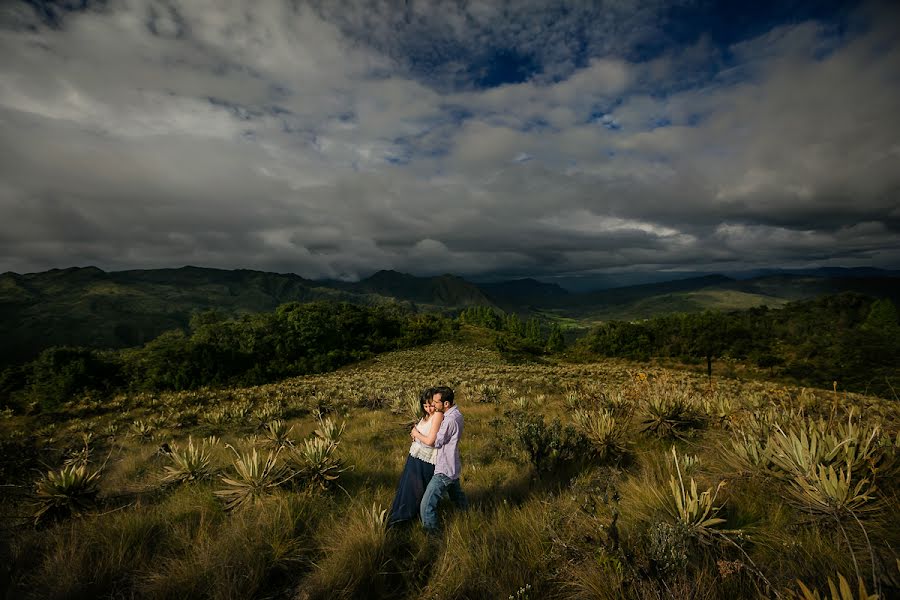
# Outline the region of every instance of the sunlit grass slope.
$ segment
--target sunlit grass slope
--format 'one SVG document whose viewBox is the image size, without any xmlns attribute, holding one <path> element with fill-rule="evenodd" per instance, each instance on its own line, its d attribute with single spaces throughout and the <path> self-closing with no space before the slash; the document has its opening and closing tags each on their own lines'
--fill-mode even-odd
<svg viewBox="0 0 900 600">
<path fill-rule="evenodd" d="M 76 399 L 60 415 L 6 416 L 0 421 L 4 453 L 24 458 L 4 463 L 4 528 L 7 598 L 143 597 L 152 598 L 785 598 L 804 593 L 800 583 L 828 598 L 829 580 L 888 598 L 900 590 L 895 549 L 900 548 L 897 490 L 898 410 L 892 402 L 838 391 L 786 388 L 763 382 L 716 379 L 620 361 L 579 364 L 505 364 L 496 353 L 472 343 L 447 343 L 391 354 L 329 374 L 298 378 L 255 388 Z M 386 531 L 384 522 L 409 445 L 410 408 L 422 387 L 440 384 L 454 387 L 465 418 L 462 483 L 472 507 L 464 514 L 445 506 L 441 538 L 429 540 L 416 524 Z"/>
</svg>

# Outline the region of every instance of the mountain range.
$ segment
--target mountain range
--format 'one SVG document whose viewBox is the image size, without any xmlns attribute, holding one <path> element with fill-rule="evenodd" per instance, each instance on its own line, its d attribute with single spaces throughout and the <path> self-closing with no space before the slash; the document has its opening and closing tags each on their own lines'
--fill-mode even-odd
<svg viewBox="0 0 900 600">
<path fill-rule="evenodd" d="M 139 345 L 170 329 L 186 328 L 193 313 L 213 308 L 234 317 L 273 309 L 288 301 L 337 300 L 369 305 L 395 303 L 416 310 L 448 312 L 469 306 L 489 306 L 527 316 L 535 315 L 581 327 L 609 319 L 641 319 L 664 313 L 746 308 L 765 304 L 774 308 L 795 300 L 848 291 L 900 301 L 900 277 L 897 272 L 879 271 L 800 274 L 782 272 L 743 279 L 721 275 L 705 275 L 669 281 L 575 293 L 556 284 L 530 279 L 475 283 L 451 274 L 429 277 L 419 277 L 394 271 L 380 271 L 358 282 L 314 281 L 296 275 L 245 270 L 225 270 L 187 266 L 182 268 L 106 272 L 95 267 L 59 269 L 29 274 L 5 273 L 0 276 L 0 335 L 4 339 L 0 359 L 4 363 L 28 359 L 47 346 L 63 345 L 115 348 Z"/>
</svg>

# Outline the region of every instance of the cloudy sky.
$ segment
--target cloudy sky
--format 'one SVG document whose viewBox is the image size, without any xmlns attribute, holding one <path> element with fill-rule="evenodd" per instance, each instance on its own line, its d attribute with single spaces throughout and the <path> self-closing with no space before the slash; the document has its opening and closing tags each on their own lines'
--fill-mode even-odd
<svg viewBox="0 0 900 600">
<path fill-rule="evenodd" d="M 356 279 L 387 268 L 423 275 L 448 272 L 475 277 L 820 266 L 900 266 L 900 14 L 887 3 L 844 3 L 819 0 L 727 3 L 616 0 L 587 2 L 472 0 L 192 0 L 2 1 L 0 14 L 0 271 L 31 272 L 57 267 L 96 265 L 107 270 L 192 265 L 294 272 L 306 277 Z"/>
</svg>

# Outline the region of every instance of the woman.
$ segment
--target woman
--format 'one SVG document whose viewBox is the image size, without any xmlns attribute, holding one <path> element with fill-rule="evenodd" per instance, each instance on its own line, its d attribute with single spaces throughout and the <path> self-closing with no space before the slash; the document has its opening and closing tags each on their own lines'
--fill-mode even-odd
<svg viewBox="0 0 900 600">
<path fill-rule="evenodd" d="M 420 505 L 426 488 L 434 473 L 436 457 L 436 451 L 431 445 L 427 445 L 417 440 L 413 440 L 388 519 L 388 527 L 404 521 L 418 518 Z M 444 414 L 436 412 L 430 401 L 434 393 L 433 388 L 428 388 L 421 393 L 419 399 L 422 418 L 414 427 L 433 444 Z"/>
</svg>

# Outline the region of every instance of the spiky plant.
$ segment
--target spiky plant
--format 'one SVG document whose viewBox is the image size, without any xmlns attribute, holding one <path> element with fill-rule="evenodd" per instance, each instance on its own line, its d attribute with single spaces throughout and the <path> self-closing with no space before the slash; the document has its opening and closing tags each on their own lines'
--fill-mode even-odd
<svg viewBox="0 0 900 600">
<path fill-rule="evenodd" d="M 476 390 L 475 397 L 476 401 L 480 403 L 499 404 L 501 396 L 501 391 L 499 387 L 488 384 L 480 384 Z"/>
<path fill-rule="evenodd" d="M 775 426 L 775 430 L 769 440 L 772 462 L 789 479 L 795 477 L 814 474 L 818 465 L 836 465 L 845 464 L 858 473 L 874 472 L 882 462 L 884 453 L 876 442 L 879 434 L 879 428 L 863 428 L 853 423 L 852 414 L 847 424 L 829 425 L 825 422 L 812 419 L 806 419 L 787 427 Z"/>
<path fill-rule="evenodd" d="M 575 422 L 591 442 L 598 457 L 602 460 L 622 455 L 626 450 L 623 429 L 609 411 L 604 410 L 596 411 L 590 411 L 576 410 L 572 417 Z"/>
<path fill-rule="evenodd" d="M 151 423 L 140 420 L 134 420 L 131 425 L 130 428 L 132 436 L 142 441 L 148 441 L 152 439 L 154 434 L 155 428 Z"/>
<path fill-rule="evenodd" d="M 227 407 L 228 416 L 232 419 L 239 420 L 243 420 L 249 415 L 251 408 L 251 403 L 246 400 L 234 402 Z"/>
<path fill-rule="evenodd" d="M 764 440 L 768 438 L 774 429 L 775 425 L 775 412 L 770 413 L 768 409 L 764 411 L 752 412 L 745 416 L 742 422 L 741 431 L 747 434 Z"/>
<path fill-rule="evenodd" d="M 868 472 L 874 475 L 880 471 L 889 472 L 888 457 L 884 448 L 880 446 L 878 442 L 883 436 L 879 425 L 865 426 L 854 418 L 854 408 L 850 412 L 846 421 L 837 422 L 832 425 L 832 430 L 842 444 L 842 449 L 840 458 L 842 463 L 848 464 L 858 471 Z"/>
<path fill-rule="evenodd" d="M 169 460 L 173 463 L 165 466 L 162 481 L 166 483 L 179 483 L 207 479 L 211 474 L 211 458 L 209 448 L 205 441 L 198 446 L 194 445 L 191 437 L 189 437 L 188 445 L 182 450 L 174 441 L 170 444 Z"/>
<path fill-rule="evenodd" d="M 297 474 L 309 483 L 324 489 L 337 479 L 345 469 L 341 460 L 334 455 L 337 445 L 328 441 L 322 437 L 313 437 L 290 449 L 290 458 L 297 470 Z"/>
<path fill-rule="evenodd" d="M 92 452 L 91 443 L 93 436 L 93 432 L 83 432 L 81 435 L 82 439 L 82 443 L 81 447 L 70 451 L 63 462 L 64 466 L 77 466 L 81 465 L 85 466 L 89 463 Z"/>
<path fill-rule="evenodd" d="M 531 396 L 526 395 L 524 396 L 520 396 L 512 400 L 512 406 L 516 409 L 522 411 L 528 411 L 532 409 L 534 403 Z"/>
<path fill-rule="evenodd" d="M 845 539 L 858 577 L 860 577 L 860 569 L 851 542 L 843 525 L 846 520 L 853 519 L 862 531 L 872 559 L 872 577 L 876 582 L 874 552 L 870 543 L 868 534 L 861 518 L 868 513 L 876 511 L 879 507 L 875 484 L 865 477 L 855 482 L 852 471 L 852 465 L 847 463 L 844 468 L 835 469 L 833 465 L 826 466 L 819 464 L 809 474 L 797 474 L 789 483 L 788 498 L 797 508 L 814 516 L 833 519 Z"/>
<path fill-rule="evenodd" d="M 661 394 L 647 399 L 644 408 L 644 414 L 642 420 L 642 431 L 653 434 L 661 438 L 674 438 L 681 437 L 688 430 L 702 425 L 702 419 L 688 399 L 671 394 Z"/>
<path fill-rule="evenodd" d="M 734 405 L 731 399 L 719 393 L 715 393 L 711 398 L 704 398 L 702 402 L 703 411 L 712 422 L 727 427 L 731 425 L 735 409 Z"/>
<path fill-rule="evenodd" d="M 283 408 L 279 403 L 273 402 L 267 402 L 256 409 L 253 413 L 253 415 L 259 422 L 264 423 L 269 422 L 273 420 L 280 419 L 283 413 Z"/>
<path fill-rule="evenodd" d="M 223 499 L 227 510 L 240 508 L 260 501 L 263 496 L 284 482 L 284 467 L 278 460 L 280 450 L 270 451 L 265 455 L 260 454 L 255 447 L 248 452 L 240 453 L 232 448 L 236 456 L 233 464 L 234 474 L 220 477 L 227 487 L 221 490 L 216 491 L 215 495 Z"/>
<path fill-rule="evenodd" d="M 730 444 L 722 446 L 722 453 L 727 463 L 741 473 L 752 474 L 766 473 L 772 464 L 771 450 L 768 444 L 768 439 L 762 441 L 756 436 L 745 431 L 738 431 L 735 437 L 731 439 Z"/>
<path fill-rule="evenodd" d="M 680 465 L 685 474 L 690 474 L 696 471 L 699 467 L 701 462 L 699 457 L 695 455 L 682 455 L 680 458 Z"/>
<path fill-rule="evenodd" d="M 685 486 L 677 453 L 673 445 L 672 453 L 676 474 L 671 475 L 669 481 L 670 494 L 657 494 L 665 512 L 676 524 L 683 527 L 693 537 L 704 543 L 710 542 L 716 534 L 723 533 L 716 527 L 726 521 L 717 516 L 722 507 L 715 504 L 719 492 L 724 486 L 726 482 L 720 482 L 715 489 L 711 488 L 699 493 L 695 480 L 691 477 L 689 486 Z"/>
<path fill-rule="evenodd" d="M 854 483 L 851 465 L 835 470 L 833 465 L 826 466 L 819 464 L 809 474 L 798 476 L 791 480 L 789 490 L 791 497 L 798 508 L 810 513 L 840 517 L 846 515 L 855 515 L 875 509 L 876 487 L 866 477 Z"/>
<path fill-rule="evenodd" d="M 388 511 L 375 503 L 374 502 L 370 508 L 366 509 L 366 522 L 371 528 L 373 532 L 383 531 L 386 529 L 387 517 Z"/>
<path fill-rule="evenodd" d="M 334 420 L 329 417 L 322 419 L 320 416 L 319 421 L 319 426 L 314 430 L 314 435 L 328 443 L 336 446 L 340 443 L 340 439 L 345 429 L 346 425 L 345 421 L 338 426 Z"/>
<path fill-rule="evenodd" d="M 47 518 L 62 517 L 79 512 L 93 506 L 99 491 L 99 481 L 102 470 L 91 470 L 85 465 L 73 465 L 65 466 L 61 469 L 48 471 L 36 484 L 35 497 L 35 509 L 33 515 L 36 524 Z"/>
<path fill-rule="evenodd" d="M 392 404 L 391 413 L 398 415 L 402 418 L 402 425 L 410 427 L 419 421 L 421 417 L 421 407 L 419 401 L 419 394 L 413 391 L 408 391 L 397 396 Z"/>
<path fill-rule="evenodd" d="M 265 424 L 263 435 L 267 446 L 275 449 L 279 449 L 291 446 L 295 443 L 290 435 L 293 431 L 293 426 L 288 427 L 286 423 L 280 419 L 276 419 Z"/>
<path fill-rule="evenodd" d="M 829 592 L 825 594 L 820 593 L 818 589 L 809 589 L 802 581 L 797 580 L 800 590 L 791 592 L 789 597 L 795 600 L 879 600 L 880 596 L 877 594 L 869 594 L 863 580 L 859 577 L 857 589 L 855 593 L 842 574 L 838 574 L 838 580 L 836 584 L 829 577 L 828 582 Z"/>
<path fill-rule="evenodd" d="M 574 391 L 567 393 L 564 397 L 564 403 L 566 407 L 569 411 L 574 411 L 581 410 L 583 407 L 584 409 L 585 401 L 583 397 L 580 393 Z"/>
<path fill-rule="evenodd" d="M 225 408 L 215 408 L 206 412 L 204 415 L 206 422 L 212 425 L 217 426 L 224 424 L 228 420 L 229 414 Z"/>
</svg>

